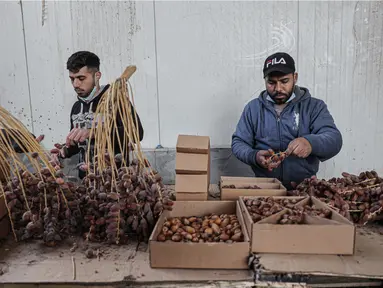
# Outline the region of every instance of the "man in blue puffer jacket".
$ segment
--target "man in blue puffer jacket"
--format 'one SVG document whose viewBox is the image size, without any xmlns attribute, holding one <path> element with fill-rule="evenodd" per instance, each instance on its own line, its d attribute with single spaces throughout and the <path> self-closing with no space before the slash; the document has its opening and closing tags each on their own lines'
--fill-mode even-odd
<svg viewBox="0 0 383 288">
<path fill-rule="evenodd" d="M 339 153 L 343 144 L 342 136 L 324 102 L 311 96 L 308 89 L 296 85 L 298 75 L 295 71 L 295 64 L 293 58 L 286 53 L 276 53 L 266 58 L 263 70 L 266 88 L 258 97 L 250 101 L 245 107 L 232 137 L 232 150 L 234 155 L 243 162 L 250 165 L 256 177 L 270 177 L 279 179 L 288 190 L 292 189 L 291 182 L 298 184 L 306 178 L 317 174 L 319 167 L 319 162 L 328 160 Z M 286 151 L 288 156 L 284 161 L 277 163 L 272 169 L 265 163 L 266 157 L 270 156 L 272 152 L 276 152 Z"/>
</svg>

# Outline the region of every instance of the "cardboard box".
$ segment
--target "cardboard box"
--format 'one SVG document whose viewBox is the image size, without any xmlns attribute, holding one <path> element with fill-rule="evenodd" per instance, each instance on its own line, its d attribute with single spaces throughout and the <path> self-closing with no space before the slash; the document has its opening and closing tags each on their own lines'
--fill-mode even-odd
<svg viewBox="0 0 383 288">
<path fill-rule="evenodd" d="M 278 179 L 272 178 L 266 178 L 244 177 L 232 177 L 222 176 L 220 183 L 221 196 L 221 200 L 238 200 L 239 196 L 286 196 L 287 190 L 281 183 Z M 261 188 L 259 189 L 250 189 L 246 187 L 253 186 L 255 185 Z M 234 184 L 235 188 L 229 186 L 233 186 Z"/>
<path fill-rule="evenodd" d="M 210 158 L 209 154 L 197 154 L 181 153 L 177 153 L 176 156 L 176 166 L 175 168 L 176 174 L 195 174 L 193 175 L 202 174 L 210 174 L 208 173 L 209 167 L 209 158 Z"/>
<path fill-rule="evenodd" d="M 149 240 L 150 254 L 150 263 L 152 268 L 182 268 L 205 269 L 248 269 L 247 262 L 247 258 L 249 254 L 249 239 L 238 201 L 190 201 L 186 202 L 180 201 L 175 201 L 172 211 L 164 211 L 160 217 L 155 227 Z M 165 219 L 173 217 L 202 216 L 212 214 L 210 213 L 225 214 L 236 214 L 240 223 L 244 237 L 244 242 L 240 242 L 231 244 L 223 243 L 195 243 L 173 242 L 169 241 L 165 242 L 160 242 L 156 241 L 157 237 L 161 230 Z"/>
<path fill-rule="evenodd" d="M 203 175 L 196 175 L 176 174 L 175 188 L 176 196 L 176 200 L 179 201 L 179 200 L 184 201 L 191 200 L 206 201 L 208 197 L 208 193 L 209 185 L 208 176 L 207 174 Z"/>
<path fill-rule="evenodd" d="M 329 206 L 314 197 L 306 197 L 295 205 L 302 205 L 309 201 L 317 207 L 330 209 L 332 212 L 331 220 L 314 217 L 305 217 L 305 224 L 289 225 L 276 224 L 278 216 L 282 215 L 287 212 L 285 210 L 266 218 L 256 223 L 254 223 L 244 203 L 244 199 L 249 197 L 240 197 L 239 201 L 249 235 L 251 239 L 250 248 L 252 252 L 263 253 L 314 254 L 354 255 L 355 239 L 355 228 L 354 224 L 339 214 Z M 273 197 L 276 198 L 293 198 L 291 197 Z M 250 197 L 253 198 L 260 198 L 258 197 Z"/>
<path fill-rule="evenodd" d="M 206 154 L 210 153 L 210 138 L 207 136 L 185 135 L 179 135 L 177 141 L 176 148 L 176 152 L 181 153 Z"/>
</svg>

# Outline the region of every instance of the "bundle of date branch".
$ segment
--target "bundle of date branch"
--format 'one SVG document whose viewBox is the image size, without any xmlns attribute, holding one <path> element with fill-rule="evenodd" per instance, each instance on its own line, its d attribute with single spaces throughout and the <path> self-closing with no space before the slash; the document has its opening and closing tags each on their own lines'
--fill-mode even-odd
<svg viewBox="0 0 383 288">
<path fill-rule="evenodd" d="M 295 190 L 289 192 L 289 195 L 298 196 L 302 196 L 307 195 L 314 196 L 329 204 L 343 216 L 356 223 L 364 225 L 371 221 L 376 220 L 383 210 L 383 179 L 379 177 L 375 171 L 366 171 L 356 175 L 350 174 L 343 171 L 342 178 L 333 178 L 327 181 L 318 179 L 314 176 L 305 180 L 297 186 Z"/>
<path fill-rule="evenodd" d="M 87 175 L 77 189 L 77 195 L 83 216 L 82 226 L 85 238 L 91 241 L 106 241 L 110 243 L 123 244 L 132 236 L 140 241 L 147 241 L 156 222 L 163 209 L 171 210 L 173 204 L 170 193 L 163 184 L 161 176 L 151 167 L 141 150 L 138 129 L 134 123 L 138 121 L 135 109 L 131 109 L 134 104 L 133 94 L 128 79 L 135 72 L 135 67 L 130 65 L 121 77 L 111 83 L 110 87 L 101 100 L 95 112 L 96 117 L 93 123 L 89 138 L 94 138 L 94 153 L 91 153 L 90 146 L 87 152 L 87 162 L 79 168 L 87 171 Z M 121 119 L 124 133 L 118 133 L 117 118 Z M 113 153 L 117 144 L 121 153 L 114 155 Z"/>
<path fill-rule="evenodd" d="M 36 140 L 29 132 L 23 124 L 0 106 L 0 126 L 4 129 L 0 136 L 0 173 L 4 176 L 3 183 L 0 183 L 0 192 L 4 197 L 11 225 L 13 235 L 16 241 L 25 240 L 33 238 L 42 239 L 46 245 L 53 246 L 66 235 L 74 233 L 81 214 L 77 205 L 69 206 L 74 200 L 74 187 L 65 183 L 61 167 L 50 160 L 49 155 L 45 154 Z M 28 168 L 14 149 L 12 143 L 17 144 L 21 151 L 28 159 Z"/>
</svg>

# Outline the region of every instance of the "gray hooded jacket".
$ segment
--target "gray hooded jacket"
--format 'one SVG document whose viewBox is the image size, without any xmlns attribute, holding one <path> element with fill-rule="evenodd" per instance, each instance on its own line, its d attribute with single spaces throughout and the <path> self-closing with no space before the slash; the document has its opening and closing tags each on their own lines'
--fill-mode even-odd
<svg viewBox="0 0 383 288">
<path fill-rule="evenodd" d="M 245 107 L 232 137 L 232 152 L 237 158 L 251 167 L 257 177 L 269 177 L 279 179 L 290 190 L 292 181 L 298 184 L 306 178 L 316 175 L 318 171 L 320 161 L 325 161 L 335 156 L 340 152 L 342 145 L 342 137 L 334 122 L 333 118 L 327 108 L 327 106 L 322 100 L 311 97 L 308 89 L 296 86 L 294 92 L 296 97 L 286 105 L 279 117 L 274 108 L 273 103 L 267 100 L 267 91 L 262 91 L 258 98 L 253 99 Z M 270 172 L 256 163 L 256 153 L 260 150 L 272 149 L 276 152 L 285 151 L 291 141 L 299 137 L 304 137 L 309 141 L 312 147 L 312 153 L 305 159 L 292 156 L 287 157 L 278 168 Z"/>
</svg>

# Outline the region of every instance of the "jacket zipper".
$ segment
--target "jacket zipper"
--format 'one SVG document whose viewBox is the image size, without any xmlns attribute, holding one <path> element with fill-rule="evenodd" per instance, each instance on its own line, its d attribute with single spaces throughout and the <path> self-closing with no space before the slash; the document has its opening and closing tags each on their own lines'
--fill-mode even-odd
<svg viewBox="0 0 383 288">
<path fill-rule="evenodd" d="M 265 105 L 266 108 L 273 113 L 276 118 L 276 120 L 278 128 L 279 139 L 280 145 L 279 150 L 282 151 L 281 131 L 280 120 L 281 122 L 281 117 L 286 110 L 286 109 L 289 105 L 286 106 L 280 114 L 280 115 L 277 114 L 275 110 L 270 108 Z M 284 173 L 283 172 L 283 161 L 280 165 L 280 178 L 283 183 L 283 179 L 284 181 L 283 177 Z"/>
<path fill-rule="evenodd" d="M 277 123 L 279 135 L 279 139 L 280 145 L 279 150 L 282 151 L 281 134 L 280 119 L 281 119 L 279 114 L 278 116 L 277 114 Z M 283 161 L 280 165 L 281 169 L 280 170 L 280 178 L 282 181 L 283 183 Z"/>
</svg>

